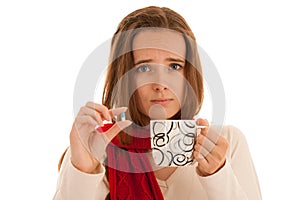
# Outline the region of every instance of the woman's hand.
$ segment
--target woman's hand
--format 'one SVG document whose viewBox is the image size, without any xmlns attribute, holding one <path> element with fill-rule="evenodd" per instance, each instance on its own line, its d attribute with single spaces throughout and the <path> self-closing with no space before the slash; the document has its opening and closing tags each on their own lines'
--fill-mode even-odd
<svg viewBox="0 0 300 200">
<path fill-rule="evenodd" d="M 195 159 L 198 163 L 197 171 L 200 176 L 207 176 L 211 175 L 215 173 L 224 166 L 226 159 L 226 154 L 228 147 L 228 143 L 226 139 L 214 130 L 209 128 L 209 124 L 207 120 L 201 119 L 197 119 L 197 125 L 202 126 L 207 126 L 201 129 L 201 133 L 197 136 L 193 154 Z"/>
<path fill-rule="evenodd" d="M 85 106 L 81 107 L 80 111 L 74 121 L 70 135 L 70 141 L 71 161 L 74 166 L 81 171 L 88 173 L 99 173 L 100 167 L 100 162 L 104 159 L 106 147 L 111 140 L 122 130 L 131 124 L 131 121 L 128 120 L 116 122 L 109 130 L 104 133 L 99 133 L 94 127 L 103 125 L 103 120 L 111 121 L 111 118 L 127 110 L 127 108 L 125 107 L 109 110 L 103 105 L 97 104 L 92 102 L 88 102 Z"/>
</svg>

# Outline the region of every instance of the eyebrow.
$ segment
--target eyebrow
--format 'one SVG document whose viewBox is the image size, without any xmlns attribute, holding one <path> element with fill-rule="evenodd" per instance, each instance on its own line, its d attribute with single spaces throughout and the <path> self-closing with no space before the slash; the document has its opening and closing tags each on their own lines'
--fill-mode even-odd
<svg viewBox="0 0 300 200">
<path fill-rule="evenodd" d="M 168 57 L 170 58 L 166 58 L 165 60 L 171 62 L 178 62 L 184 64 L 185 62 L 185 60 L 176 58 Z M 149 63 L 153 62 L 153 59 L 145 59 L 141 60 L 137 61 L 139 62 L 134 63 L 134 65 L 138 65 L 142 63 Z"/>
</svg>

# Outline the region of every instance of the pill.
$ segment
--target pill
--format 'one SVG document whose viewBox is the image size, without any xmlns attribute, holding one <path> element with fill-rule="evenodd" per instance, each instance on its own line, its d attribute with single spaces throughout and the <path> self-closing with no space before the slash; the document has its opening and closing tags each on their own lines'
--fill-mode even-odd
<svg viewBox="0 0 300 200">
<path fill-rule="evenodd" d="M 125 113 L 123 111 L 121 114 L 121 121 L 125 121 Z"/>
</svg>

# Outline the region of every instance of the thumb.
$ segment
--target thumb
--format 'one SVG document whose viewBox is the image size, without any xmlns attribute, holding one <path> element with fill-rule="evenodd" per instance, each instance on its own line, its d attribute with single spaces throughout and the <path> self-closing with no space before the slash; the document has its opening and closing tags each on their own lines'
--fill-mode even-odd
<svg viewBox="0 0 300 200">
<path fill-rule="evenodd" d="M 110 142 L 120 131 L 121 131 L 132 124 L 132 121 L 128 120 L 124 120 L 126 121 L 119 121 L 114 124 L 109 130 L 104 133 Z"/>
<path fill-rule="evenodd" d="M 115 123 L 111 128 L 106 131 L 101 133 L 97 132 L 94 133 L 92 139 L 90 139 L 89 149 L 92 154 L 99 162 L 103 162 L 104 160 L 106 148 L 110 141 L 121 131 L 130 125 L 132 122 L 128 120 L 124 120 L 126 121 L 120 121 Z"/>
<path fill-rule="evenodd" d="M 207 119 L 205 119 L 199 118 L 198 120 L 197 118 L 196 124 L 199 126 L 203 126 L 203 128 L 199 129 L 197 129 L 199 135 L 199 133 L 200 133 L 205 136 L 207 135 L 209 127 L 209 123 Z"/>
<path fill-rule="evenodd" d="M 204 119 L 200 118 L 196 120 L 196 124 L 200 126 L 209 126 L 209 123 L 207 119 Z"/>
</svg>

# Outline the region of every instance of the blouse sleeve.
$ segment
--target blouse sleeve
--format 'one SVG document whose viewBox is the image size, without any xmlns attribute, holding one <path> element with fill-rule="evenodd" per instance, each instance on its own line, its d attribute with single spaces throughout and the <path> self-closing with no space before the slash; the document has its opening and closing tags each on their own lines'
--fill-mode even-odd
<svg viewBox="0 0 300 200">
<path fill-rule="evenodd" d="M 225 127 L 222 133 L 224 137 L 228 140 L 229 144 L 229 148 L 227 154 L 227 159 L 224 167 L 214 174 L 210 176 L 204 177 L 199 177 L 201 183 L 205 189 L 210 200 L 216 200 L 221 198 L 224 200 L 262 200 L 258 179 L 256 173 L 249 150 L 248 145 L 244 136 L 241 131 L 234 127 L 230 126 L 231 127 Z"/>
<path fill-rule="evenodd" d="M 69 149 L 65 154 L 60 171 L 59 177 L 58 179 L 56 192 L 53 200 L 83 200 L 81 199 L 90 200 L 94 200 L 105 199 L 109 191 L 108 185 L 106 179 L 105 172 L 105 168 L 102 166 L 101 172 L 98 174 L 91 174 L 85 173 L 75 168 L 71 162 L 70 158 L 70 154 Z"/>
</svg>

